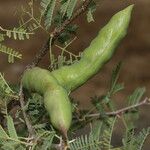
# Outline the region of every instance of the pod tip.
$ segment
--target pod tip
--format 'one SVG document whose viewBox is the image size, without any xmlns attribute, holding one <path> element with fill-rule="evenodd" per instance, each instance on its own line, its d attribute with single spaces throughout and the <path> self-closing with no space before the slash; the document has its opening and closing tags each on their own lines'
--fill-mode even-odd
<svg viewBox="0 0 150 150">
<path fill-rule="evenodd" d="M 133 4 L 129 5 L 126 9 L 130 9 L 132 11 L 133 8 L 135 4 Z"/>
</svg>

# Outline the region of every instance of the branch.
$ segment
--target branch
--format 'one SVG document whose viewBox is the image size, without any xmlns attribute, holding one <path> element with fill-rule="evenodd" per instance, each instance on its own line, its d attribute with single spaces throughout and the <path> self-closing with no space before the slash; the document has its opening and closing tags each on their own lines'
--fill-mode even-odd
<svg viewBox="0 0 150 150">
<path fill-rule="evenodd" d="M 150 105 L 150 99 L 149 98 L 145 98 L 144 100 L 134 105 L 129 106 L 115 111 L 111 112 L 106 112 L 105 114 L 108 116 L 117 116 L 118 114 L 118 116 L 122 115 L 122 114 L 127 112 L 132 109 L 140 107 L 144 105 Z M 100 113 L 95 113 L 97 114 L 91 114 L 83 116 L 86 118 L 93 117 L 100 117 Z"/>
<path fill-rule="evenodd" d="M 21 107 L 21 108 L 25 122 L 29 133 L 29 136 L 33 138 L 34 136 L 35 138 L 35 133 L 33 128 L 30 122 L 26 113 L 24 109 L 25 107 L 24 100 L 24 96 L 23 92 L 22 83 L 20 85 L 19 97 L 21 97 L 19 99 Z"/>
<path fill-rule="evenodd" d="M 33 61 L 32 60 L 32 64 L 27 66 L 28 67 L 32 66 L 33 67 L 38 65 L 38 64 L 46 54 L 49 49 L 49 44 L 50 38 L 53 38 L 52 44 L 52 46 L 54 42 L 59 35 L 64 31 L 67 26 L 75 20 L 75 19 L 86 11 L 89 5 L 92 0 L 84 0 L 83 4 L 80 7 L 74 14 L 71 18 L 66 20 L 62 25 L 61 27 L 56 27 L 50 34 L 50 36 L 46 43 L 44 45 L 42 49 L 40 49 L 40 50 L 36 55 Z"/>
</svg>

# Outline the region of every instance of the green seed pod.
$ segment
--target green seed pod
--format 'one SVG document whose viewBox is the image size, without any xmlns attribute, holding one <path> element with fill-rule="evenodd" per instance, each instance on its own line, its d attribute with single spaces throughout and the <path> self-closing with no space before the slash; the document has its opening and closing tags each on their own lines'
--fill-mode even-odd
<svg viewBox="0 0 150 150">
<path fill-rule="evenodd" d="M 98 35 L 91 43 L 89 47 L 84 50 L 81 60 L 77 62 L 70 66 L 64 66 L 59 69 L 52 72 L 53 75 L 59 82 L 61 84 L 68 90 L 73 90 L 80 86 L 84 83 L 95 74 L 99 71 L 102 66 L 111 58 L 115 50 L 119 43 L 124 37 L 126 34 L 130 19 L 133 6 L 132 4 L 131 6 L 130 6 L 114 15 L 106 26 L 100 30 L 99 34 Z"/>
<path fill-rule="evenodd" d="M 112 56 L 117 46 L 126 34 L 130 19 L 133 5 L 130 6 L 114 15 L 107 25 L 100 31 L 98 35 L 91 43 L 89 47 L 84 50 L 82 57 L 79 61 L 69 66 L 64 66 L 54 71 L 50 72 L 46 70 L 37 67 L 27 70 L 24 74 L 22 79 L 23 87 L 27 89 L 32 92 L 36 92 L 44 96 L 44 103 L 45 107 L 49 114 L 52 125 L 57 129 L 62 132 L 64 136 L 67 136 L 67 132 L 70 126 L 72 118 L 71 105 L 68 97 L 69 93 L 75 89 L 80 86 L 99 71 L 102 67 Z"/>
<path fill-rule="evenodd" d="M 44 97 L 44 103 L 45 107 L 49 114 L 52 125 L 57 129 L 66 137 L 67 137 L 67 131 L 69 128 L 71 123 L 72 117 L 72 108 L 68 95 L 67 91 L 61 86 L 59 84 L 57 80 L 52 76 L 48 70 L 42 69 L 38 67 L 35 67 L 35 68 L 27 70 L 24 74 L 22 80 L 23 87 L 27 89 L 31 92 L 36 92 L 40 94 Z"/>
</svg>

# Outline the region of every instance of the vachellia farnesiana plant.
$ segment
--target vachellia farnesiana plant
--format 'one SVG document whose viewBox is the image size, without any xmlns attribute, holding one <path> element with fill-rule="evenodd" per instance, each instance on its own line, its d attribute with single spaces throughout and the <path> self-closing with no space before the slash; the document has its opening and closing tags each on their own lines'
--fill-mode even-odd
<svg viewBox="0 0 150 150">
<path fill-rule="evenodd" d="M 49 114 L 52 125 L 62 133 L 67 138 L 67 132 L 70 127 L 72 120 L 72 107 L 71 103 L 69 99 L 69 94 L 74 90 L 85 83 L 88 79 L 95 75 L 102 67 L 112 56 L 121 40 L 125 37 L 129 24 L 131 16 L 133 5 L 130 6 L 119 12 L 113 16 L 106 26 L 102 28 L 95 39 L 91 43 L 89 47 L 85 49 L 79 61 L 72 64 L 68 66 L 64 66 L 51 72 L 45 69 L 37 67 L 31 68 L 33 69 L 28 69 L 24 72 L 22 80 L 23 87 L 30 92 L 36 92 L 44 97 L 44 103 L 45 107 Z"/>
</svg>

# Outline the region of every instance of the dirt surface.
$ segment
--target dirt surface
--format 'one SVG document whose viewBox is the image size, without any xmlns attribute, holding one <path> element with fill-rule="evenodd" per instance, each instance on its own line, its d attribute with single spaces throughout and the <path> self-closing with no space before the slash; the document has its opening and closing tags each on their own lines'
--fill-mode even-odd
<svg viewBox="0 0 150 150">
<path fill-rule="evenodd" d="M 113 14 L 130 4 L 135 4 L 134 13 L 133 11 L 132 19 L 128 33 L 126 37 L 122 42 L 118 48 L 116 53 L 109 63 L 107 63 L 103 69 L 94 77 L 90 80 L 84 85 L 73 93 L 72 96 L 81 103 L 81 107 L 85 108 L 90 107 L 90 97 L 97 95 L 99 96 L 106 92 L 106 90 L 108 87 L 108 80 L 110 76 L 112 69 L 116 63 L 123 60 L 123 65 L 120 78 L 120 82 L 124 82 L 126 89 L 122 92 L 116 97 L 116 101 L 119 105 L 119 107 L 123 107 L 123 105 L 128 95 L 137 87 L 141 87 L 145 86 L 147 90 L 146 96 L 150 96 L 150 18 L 150 10 L 149 8 L 150 4 L 150 0 L 126 0 L 122 1 L 118 0 L 113 1 L 109 0 L 99 2 L 98 9 L 95 15 L 95 22 L 87 24 L 86 19 L 83 17 L 78 18 L 76 21 L 79 25 L 78 34 L 77 32 L 78 38 L 69 49 L 76 53 L 77 53 L 87 47 L 92 39 L 97 35 L 97 33 L 102 26 L 104 26 Z M 17 49 L 20 49 L 20 51 L 23 55 L 23 59 L 18 61 L 14 64 L 7 64 L 7 57 L 0 52 L 0 71 L 4 73 L 6 78 L 11 83 L 18 83 L 20 79 L 20 76 L 26 65 L 31 62 L 34 57 L 36 52 L 42 47 L 43 43 L 48 37 L 43 33 L 39 32 L 28 41 L 28 40 L 20 42 L 8 40 L 7 39 L 6 44 Z M 27 2 L 23 0 L 0 0 L 0 25 L 6 28 L 10 28 L 17 24 L 18 17 L 14 15 L 17 8 Z M 150 111 L 149 107 L 142 107 L 143 111 L 141 113 L 141 119 L 138 126 L 143 127 L 150 125 L 150 116 L 149 118 Z M 46 56 L 40 65 L 41 66 L 48 66 L 48 60 Z M 145 148 L 145 150 L 149 150 L 149 148 Z"/>
</svg>

